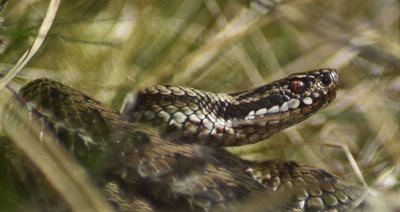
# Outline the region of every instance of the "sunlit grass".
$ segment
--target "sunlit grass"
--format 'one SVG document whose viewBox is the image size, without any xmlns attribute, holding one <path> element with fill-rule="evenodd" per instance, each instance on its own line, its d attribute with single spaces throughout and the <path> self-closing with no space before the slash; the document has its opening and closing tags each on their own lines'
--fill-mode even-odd
<svg viewBox="0 0 400 212">
<path fill-rule="evenodd" d="M 394 0 L 319 1 L 315 0 L 282 1 L 275 6 L 268 7 L 249 1 L 137 1 L 101 1 L 84 0 L 71 3 L 64 1 L 48 37 L 40 50 L 14 81 L 20 84 L 39 77 L 49 77 L 79 89 L 117 109 L 121 106 L 123 98 L 129 91 L 156 84 L 179 84 L 212 91 L 234 92 L 247 89 L 296 72 L 326 67 L 340 69 L 341 90 L 337 98 L 329 107 L 301 124 L 273 137 L 267 141 L 236 150 L 245 157 L 255 159 L 277 157 L 297 160 L 324 168 L 353 181 L 354 173 L 342 150 L 338 148 L 297 144 L 325 142 L 347 145 L 357 162 L 367 182 L 372 188 L 399 198 L 400 152 L 399 128 L 400 112 L 400 32 L 399 28 L 400 4 Z M 30 46 L 35 38 L 49 1 L 25 1 L 11 1 L 1 15 L 5 21 L 0 27 L 0 37 L 5 45 L 0 57 L 0 71 L 6 72 Z M 271 145 L 282 145 L 288 148 L 271 150 Z M 9 95 L 2 91 L 0 98 L 2 104 Z M 1 184 L 8 184 L 7 178 L 2 178 Z"/>
</svg>

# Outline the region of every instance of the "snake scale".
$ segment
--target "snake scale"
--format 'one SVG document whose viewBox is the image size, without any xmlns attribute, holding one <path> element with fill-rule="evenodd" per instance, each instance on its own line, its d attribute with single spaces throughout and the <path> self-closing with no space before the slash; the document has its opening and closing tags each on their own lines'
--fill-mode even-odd
<svg viewBox="0 0 400 212">
<path fill-rule="evenodd" d="M 260 141 L 283 129 L 300 122 L 325 106 L 335 98 L 339 79 L 336 71 L 332 69 L 322 69 L 295 74 L 254 89 L 234 94 L 214 93 L 177 86 L 157 86 L 144 89 L 138 92 L 135 101 L 127 103 L 121 113 L 115 111 L 86 95 L 58 82 L 47 79 L 36 79 L 19 90 L 18 97 L 29 111 L 35 113 L 42 122 L 44 127 L 54 132 L 67 149 L 87 168 L 102 190 L 106 198 L 117 211 L 212 210 L 234 211 L 242 209 L 251 210 L 251 206 L 256 210 L 322 211 L 326 210 L 341 211 L 354 207 L 359 198 L 361 190 L 347 183 L 338 177 L 324 170 L 290 161 L 271 160 L 263 161 L 250 161 L 242 159 L 219 147 L 241 145 Z M 16 106 L 16 99 L 10 101 L 2 117 L 2 123 L 6 124 L 11 115 L 7 111 Z"/>
</svg>

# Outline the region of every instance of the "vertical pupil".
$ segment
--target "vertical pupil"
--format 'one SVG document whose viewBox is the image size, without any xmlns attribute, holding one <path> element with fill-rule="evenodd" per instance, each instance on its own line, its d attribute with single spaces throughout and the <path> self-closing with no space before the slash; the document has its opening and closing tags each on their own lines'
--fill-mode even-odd
<svg viewBox="0 0 400 212">
<path fill-rule="evenodd" d="M 302 80 L 298 79 L 294 79 L 290 82 L 289 86 L 290 90 L 294 93 L 298 94 L 304 92 L 306 89 L 306 85 Z"/>
</svg>

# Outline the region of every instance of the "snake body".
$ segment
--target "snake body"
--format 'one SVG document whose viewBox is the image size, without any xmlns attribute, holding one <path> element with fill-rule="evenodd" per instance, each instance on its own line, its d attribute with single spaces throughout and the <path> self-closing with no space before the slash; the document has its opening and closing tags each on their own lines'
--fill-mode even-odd
<svg viewBox="0 0 400 212">
<path fill-rule="evenodd" d="M 346 183 L 336 176 L 324 170 L 290 161 L 269 160 L 261 162 L 244 160 L 216 146 L 227 146 L 253 142 L 263 139 L 284 128 L 299 122 L 329 103 L 335 96 L 338 79 L 336 71 L 329 69 L 326 69 L 296 74 L 256 89 L 231 95 L 206 92 L 188 88 L 173 86 L 158 86 L 146 89 L 139 93 L 137 101 L 124 109 L 122 115 L 86 95 L 62 84 L 48 79 L 40 79 L 30 82 L 19 91 L 19 96 L 28 110 L 37 113 L 45 128 L 54 132 L 60 140 L 71 152 L 92 174 L 95 179 L 100 179 L 105 196 L 116 209 L 121 211 L 186 210 L 237 210 L 241 205 L 252 204 L 256 199 L 264 210 L 298 210 L 303 211 L 344 210 L 353 207 L 360 194 L 360 190 Z M 1 123 L 6 123 L 10 118 L 10 110 L 17 105 L 15 100 L 10 102 Z M 133 122 L 133 120 L 157 126 L 158 130 Z"/>
<path fill-rule="evenodd" d="M 328 104 L 335 98 L 338 81 L 338 76 L 336 72 L 330 69 L 324 69 L 311 72 L 294 74 L 282 79 L 248 91 L 232 94 L 207 92 L 191 88 L 175 86 L 158 86 L 147 88 L 139 92 L 136 103 L 124 108 L 122 113 L 129 121 L 149 123 L 169 133 L 173 133 L 187 141 L 201 142 L 215 146 L 236 146 L 256 142 L 268 138 L 273 134 L 305 119 Z"/>
</svg>

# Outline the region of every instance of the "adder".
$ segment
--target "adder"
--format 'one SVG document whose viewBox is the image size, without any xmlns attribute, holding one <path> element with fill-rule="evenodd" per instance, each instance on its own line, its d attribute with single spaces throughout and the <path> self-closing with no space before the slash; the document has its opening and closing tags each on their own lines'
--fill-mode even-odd
<svg viewBox="0 0 400 212">
<path fill-rule="evenodd" d="M 334 175 L 324 170 L 290 161 L 270 160 L 260 162 L 244 160 L 221 147 L 242 145 L 261 141 L 286 128 L 300 122 L 326 106 L 335 98 L 339 80 L 338 73 L 333 69 L 321 69 L 307 72 L 294 74 L 260 87 L 242 92 L 230 94 L 209 92 L 178 86 L 155 86 L 138 91 L 135 101 L 126 103 L 121 114 L 88 96 L 59 82 L 44 78 L 35 80 L 25 85 L 7 105 L 2 115 L 2 126 L 6 125 L 13 117 L 12 111 L 20 104 L 42 123 L 44 129 L 54 132 L 58 139 L 89 172 L 115 210 L 120 211 L 147 211 L 180 210 L 207 211 L 222 210 L 233 211 L 242 209 L 267 211 L 274 210 L 306 211 L 345 210 L 355 207 L 361 197 L 362 189 L 351 185 Z M 47 209 L 55 208 L 51 201 L 47 201 Z"/>
</svg>

